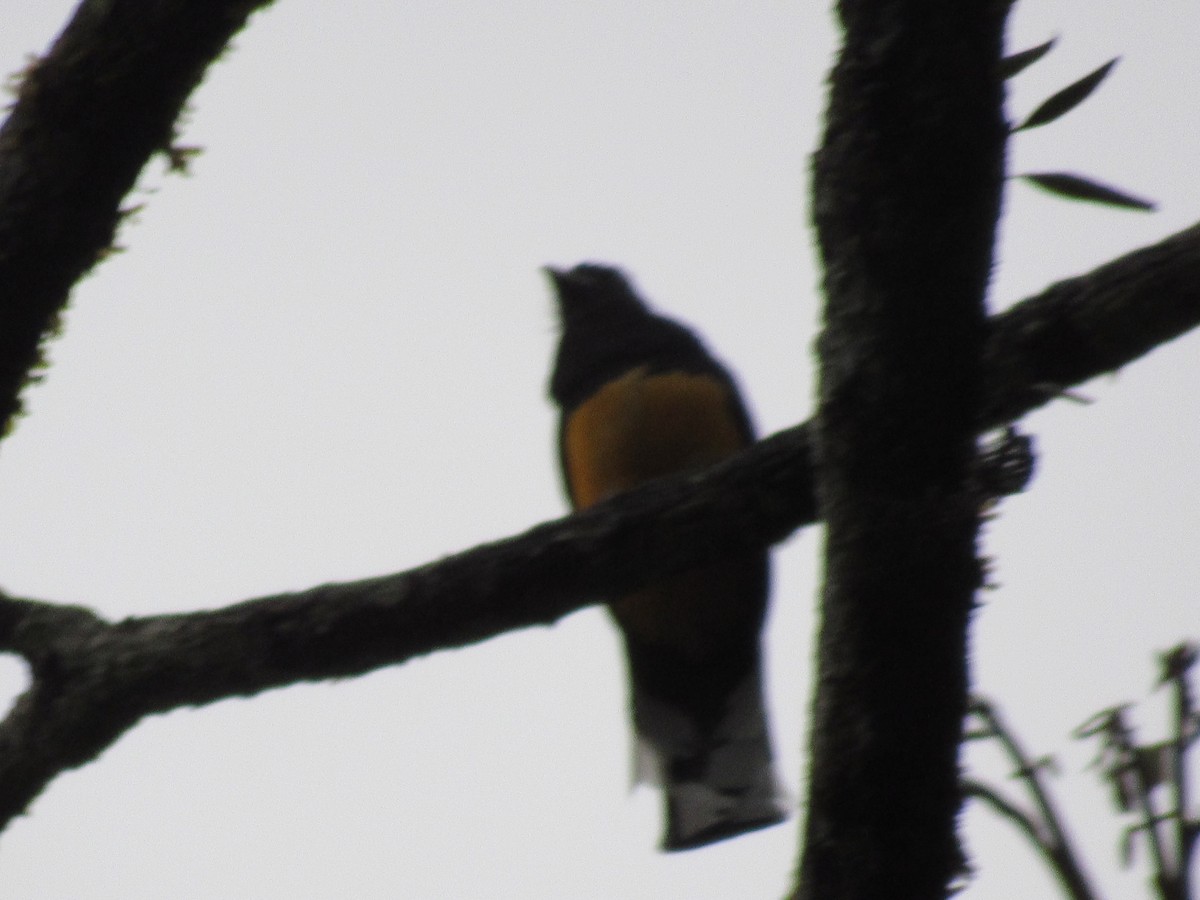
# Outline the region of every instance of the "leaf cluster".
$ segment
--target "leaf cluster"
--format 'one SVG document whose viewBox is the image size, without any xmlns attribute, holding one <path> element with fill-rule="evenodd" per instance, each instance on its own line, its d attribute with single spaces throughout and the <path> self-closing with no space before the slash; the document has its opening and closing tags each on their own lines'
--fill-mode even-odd
<svg viewBox="0 0 1200 900">
<path fill-rule="evenodd" d="M 1072 733 L 1076 739 L 1098 741 L 1099 750 L 1091 765 L 1109 786 L 1117 813 L 1134 819 L 1123 831 L 1119 856 L 1126 867 L 1134 865 L 1138 846 L 1146 847 L 1154 895 L 1161 900 L 1188 900 L 1191 896 L 1189 872 L 1200 824 L 1188 790 L 1191 778 L 1189 754 L 1200 735 L 1200 717 L 1190 679 L 1197 660 L 1197 646 L 1184 642 L 1160 655 L 1160 676 L 1156 686 L 1170 691 L 1173 712 L 1171 734 L 1163 740 L 1141 741 L 1131 719 L 1132 703 L 1117 704 L 1093 714 Z M 981 801 L 1014 824 L 1037 849 L 1071 900 L 1096 900 L 1100 896 L 1090 882 L 1046 782 L 1045 774 L 1058 774 L 1053 757 L 1031 758 L 990 701 L 975 699 L 968 719 L 967 740 L 995 740 L 1014 767 L 1014 778 L 1021 782 L 1034 807 L 1031 811 L 1010 800 L 996 788 L 971 778 L 964 780 L 965 794 Z"/>
<path fill-rule="evenodd" d="M 1035 172 L 1016 176 L 1059 197 L 1093 202 L 1118 208 L 1146 211 L 1153 211 L 1156 204 L 1122 189 L 1103 183 L 1097 179 L 1071 172 Z M 1113 70 L 1120 58 L 1114 57 L 1087 74 L 1057 91 L 1037 105 L 1021 122 L 1010 129 L 1014 133 L 1043 126 L 1056 121 L 1076 108 L 1092 95 Z M 1000 63 L 1002 76 L 1007 79 L 1015 76 L 1046 56 L 1058 40 L 1053 38 L 1047 42 L 1006 57 Z"/>
</svg>

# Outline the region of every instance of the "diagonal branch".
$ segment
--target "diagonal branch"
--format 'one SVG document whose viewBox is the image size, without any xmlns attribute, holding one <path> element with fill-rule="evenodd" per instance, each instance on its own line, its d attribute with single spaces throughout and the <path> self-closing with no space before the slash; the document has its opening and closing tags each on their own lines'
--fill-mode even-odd
<svg viewBox="0 0 1200 900">
<path fill-rule="evenodd" d="M 110 249 L 121 216 L 120 203 L 153 153 L 170 149 L 179 112 L 208 67 L 253 11 L 270 0 L 85 0 L 49 52 L 25 71 L 15 106 L 0 131 L 0 435 L 8 430 L 20 409 L 19 392 L 40 361 L 40 341 L 55 329 L 72 285 Z"/>
<path fill-rule="evenodd" d="M 1069 855 L 1047 835 L 1032 816 L 989 786 L 974 779 L 967 778 L 962 780 L 964 796 L 977 799 L 986 804 L 996 813 L 1012 822 L 1029 840 L 1051 868 L 1072 900 L 1097 900 L 1098 895 L 1094 894 Z"/>
<path fill-rule="evenodd" d="M 0 651 L 22 655 L 31 665 L 34 683 L 0 727 L 0 826 L 19 814 L 58 773 L 90 761 L 145 715 L 257 692 L 300 681 L 356 675 L 442 649 L 462 646 L 516 629 L 553 621 L 577 609 L 725 553 L 776 542 L 817 519 L 808 423 L 777 433 L 715 469 L 653 483 L 573 516 L 405 573 L 249 601 L 214 611 L 137 618 L 111 624 L 82 608 L 0 597 Z M 1130 334 L 1129 309 L 1154 326 L 1155 340 L 1167 341 L 1200 322 L 1200 242 L 1194 228 L 1027 300 L 990 321 L 989 359 L 1021 363 L 987 370 L 994 389 L 988 407 L 1016 415 L 1048 402 L 1054 394 L 1036 385 L 1071 386 L 1136 359 L 1152 347 L 1143 334 Z M 1175 273 L 1176 291 L 1162 291 L 1163 277 L 1133 276 L 1148 256 Z M 1065 382 L 1055 362 L 1065 357 L 1092 359 L 1096 368 L 1077 371 Z M 1106 298 L 1093 308 L 1080 297 Z"/>
<path fill-rule="evenodd" d="M 1001 815 L 1010 819 L 1024 832 L 1044 858 L 1072 900 L 1099 900 L 1099 895 L 1090 884 L 1077 851 L 1072 843 L 1056 805 L 1043 781 L 1043 765 L 1030 758 L 1015 734 L 1003 720 L 999 712 L 986 700 L 977 698 L 972 701 L 971 712 L 981 720 L 985 733 L 997 739 L 1004 753 L 1016 768 L 1016 774 L 1035 803 L 1036 814 L 1027 813 L 1009 802 L 995 791 L 972 779 L 963 779 L 964 794 L 983 800 Z"/>
<path fill-rule="evenodd" d="M 82 609 L 11 598 L 0 599 L 0 650 L 21 654 L 30 664 L 34 682 L 0 727 L 0 827 L 25 808 L 58 772 L 87 763 L 145 715 L 253 693 L 301 681 L 358 675 L 440 649 L 464 646 L 513 629 L 551 622 L 576 609 L 723 555 L 775 543 L 813 514 L 803 427 L 757 446 L 748 457 L 705 473 L 662 480 L 576 515 L 405 573 L 253 600 L 213 611 L 135 618 L 111 624 Z"/>
<path fill-rule="evenodd" d="M 1120 367 L 1196 327 L 1200 297 L 1200 223 L 1167 238 L 1116 259 L 1083 276 L 1061 281 L 990 320 L 985 350 L 985 423 L 992 427 L 1010 421 L 1055 399 L 1061 390 Z"/>
<path fill-rule="evenodd" d="M 0 597 L 0 649 L 28 659 L 34 682 L 0 727 L 0 826 L 22 811 L 59 772 L 87 763 L 145 715 L 307 680 L 359 674 L 436 650 L 468 644 L 514 629 L 549 622 L 589 603 L 741 548 L 772 543 L 816 519 L 808 425 L 800 425 L 767 439 L 737 459 L 708 472 L 653 484 L 573 517 L 398 575 L 254 600 L 215 611 L 108 622 L 81 608 Z M 53 48 L 26 74 L 15 108 L 0 132 L 0 423 L 9 424 L 19 407 L 18 392 L 39 359 L 39 342 L 52 330 L 72 285 L 111 246 L 123 199 L 151 154 L 169 149 L 178 112 L 224 44 L 266 0 L 86 0 Z M 1200 225 L 1045 292 L 990 320 L 986 346 L 987 413 L 980 426 L 995 427 L 1051 400 L 1059 390 L 1112 370 L 1200 323 Z"/>
</svg>

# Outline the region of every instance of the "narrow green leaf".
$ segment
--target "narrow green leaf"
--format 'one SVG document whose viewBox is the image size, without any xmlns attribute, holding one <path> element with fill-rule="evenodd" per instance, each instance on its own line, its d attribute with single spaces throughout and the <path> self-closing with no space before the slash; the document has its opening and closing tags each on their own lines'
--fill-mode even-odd
<svg viewBox="0 0 1200 900">
<path fill-rule="evenodd" d="M 1121 57 L 1115 57 L 1094 71 L 1054 94 L 1037 107 L 1014 131 L 1032 128 L 1054 121 L 1076 107 L 1090 95 L 1109 73 Z"/>
<path fill-rule="evenodd" d="M 1134 830 L 1130 828 L 1124 830 L 1120 844 L 1120 858 L 1122 867 L 1127 869 L 1132 867 L 1134 860 Z"/>
<path fill-rule="evenodd" d="M 1117 189 L 1075 174 L 1046 172 L 1044 173 L 1025 173 L 1018 176 L 1047 191 L 1070 199 L 1088 201 L 1121 208 L 1151 211 L 1155 209 L 1155 203 L 1134 196 Z"/>
<path fill-rule="evenodd" d="M 1004 57 L 1000 62 L 1000 74 L 1003 79 L 1011 78 L 1045 56 L 1056 43 L 1058 38 L 1054 37 L 1042 44 L 1026 50 Z"/>
<path fill-rule="evenodd" d="M 1164 652 L 1159 655 L 1160 671 L 1159 686 L 1183 678 L 1196 663 L 1198 650 L 1197 645 L 1185 642 L 1178 645 Z"/>
</svg>

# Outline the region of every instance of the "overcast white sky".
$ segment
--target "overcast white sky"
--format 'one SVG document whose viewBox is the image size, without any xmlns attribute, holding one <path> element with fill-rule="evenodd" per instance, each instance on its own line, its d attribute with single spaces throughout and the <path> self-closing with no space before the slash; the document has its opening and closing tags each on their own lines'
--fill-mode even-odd
<svg viewBox="0 0 1200 900">
<path fill-rule="evenodd" d="M 205 147 L 190 179 L 146 174 L 143 213 L 120 237 L 127 249 L 79 285 L 45 384 L 28 393 L 29 415 L 0 449 L 0 584 L 13 593 L 86 604 L 111 617 L 218 606 L 261 594 L 400 570 L 561 515 L 552 409 L 543 394 L 556 331 L 539 265 L 597 258 L 626 266 L 659 307 L 697 326 L 739 374 L 765 432 L 808 417 L 818 299 L 805 196 L 834 33 L 823 3 L 421 0 L 405 4 L 284 0 L 257 16 L 194 98 L 184 141 Z M 162 898 L 772 898 L 784 892 L 795 860 L 796 822 L 691 854 L 657 854 L 658 795 L 630 790 L 622 663 L 605 616 L 590 609 L 560 623 L 341 683 L 301 687 L 145 721 L 90 767 L 61 777 L 0 840 L 0 889 L 15 900 L 146 900 Z M 1196 634 L 1199 339 L 1193 335 L 1086 389 L 1094 405 L 1060 404 L 1025 421 L 1039 441 L 1039 473 L 1030 493 L 1007 501 L 985 542 L 1003 589 L 987 594 L 975 628 L 976 686 L 999 701 L 1030 747 L 1060 755 L 1062 796 L 1092 865 L 1111 896 L 1140 896 L 1145 872 L 1119 875 L 1113 862 L 1120 829 L 1069 730 L 1102 706 L 1149 697 L 1154 652 Z M 1197 4 L 1024 0 L 1012 20 L 1014 50 L 1060 35 L 1060 47 L 1012 86 L 1010 118 L 1117 53 L 1125 58 L 1099 94 L 1062 122 L 1014 141 L 1013 170 L 1075 169 L 1161 201 L 1154 216 L 1065 203 L 1017 183 L 1008 194 L 993 296 L 997 308 L 1200 219 Z M 769 644 L 773 722 L 783 770 L 799 794 L 820 532 L 808 529 L 780 548 Z M 1049 893 L 1039 865 L 1005 825 L 972 811 L 966 826 L 979 875 L 969 900 Z M 0 69 L 12 73 L 57 34 L 73 2 L 0 0 Z M 19 690 L 20 667 L 0 658 L 0 688 Z M 1005 770 L 984 758 L 977 770 L 1002 779 Z"/>
</svg>

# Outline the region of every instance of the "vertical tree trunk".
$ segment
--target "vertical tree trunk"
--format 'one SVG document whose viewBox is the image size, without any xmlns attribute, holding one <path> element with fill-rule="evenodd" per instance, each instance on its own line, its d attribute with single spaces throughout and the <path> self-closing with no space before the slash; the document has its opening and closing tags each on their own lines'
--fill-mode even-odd
<svg viewBox="0 0 1200 900">
<path fill-rule="evenodd" d="M 814 160 L 814 213 L 825 270 L 826 308 L 820 350 L 820 406 L 815 434 L 819 502 L 826 525 L 826 569 L 812 730 L 810 795 L 796 898 L 941 898 L 963 862 L 954 831 L 959 804 L 957 754 L 967 695 L 967 625 L 981 570 L 975 552 L 979 502 L 971 482 L 980 399 L 984 301 L 1003 176 L 1002 82 L 998 72 L 1005 5 L 977 0 L 844 0 L 838 5 L 846 40 L 834 70 L 824 143 Z"/>
</svg>

